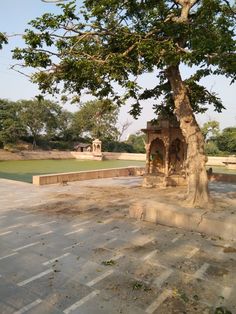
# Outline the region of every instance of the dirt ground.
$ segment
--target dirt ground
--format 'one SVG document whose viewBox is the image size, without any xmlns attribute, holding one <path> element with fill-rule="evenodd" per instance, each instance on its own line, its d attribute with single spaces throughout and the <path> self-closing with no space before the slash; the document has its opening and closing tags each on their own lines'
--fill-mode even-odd
<svg viewBox="0 0 236 314">
<path fill-rule="evenodd" d="M 73 214 L 86 211 L 86 210 L 93 211 L 99 210 L 106 211 L 116 211 L 125 215 L 126 215 L 131 204 L 141 201 L 150 200 L 180 207 L 187 207 L 184 201 L 186 191 L 186 187 L 151 188 L 145 188 L 139 185 L 133 186 L 96 186 L 84 185 L 82 193 L 77 193 L 77 191 L 72 191 L 64 193 L 51 193 L 49 196 L 49 201 L 47 205 L 40 206 L 36 206 L 38 210 L 42 209 L 43 210 L 47 209 L 48 212 L 56 212 L 62 214 Z M 208 210 L 214 213 L 221 212 L 227 214 L 236 214 L 236 185 L 225 185 L 228 187 L 219 191 L 214 187 L 218 184 L 214 184 L 211 190 L 211 195 L 213 202 L 213 207 Z"/>
</svg>

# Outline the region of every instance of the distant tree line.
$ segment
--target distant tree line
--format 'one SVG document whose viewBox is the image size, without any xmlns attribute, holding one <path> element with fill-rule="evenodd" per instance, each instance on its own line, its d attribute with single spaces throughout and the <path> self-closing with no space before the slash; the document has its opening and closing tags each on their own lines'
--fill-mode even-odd
<svg viewBox="0 0 236 314">
<path fill-rule="evenodd" d="M 204 124 L 202 128 L 202 132 L 204 136 L 205 140 L 205 149 L 207 154 L 215 156 L 219 155 L 227 155 L 231 154 L 236 155 L 236 127 L 230 127 L 224 128 L 221 132 L 220 130 L 220 126 L 218 121 L 213 120 L 205 123 Z"/>
<path fill-rule="evenodd" d="M 103 151 L 131 152 L 136 153 L 145 152 L 144 145 L 144 135 L 141 133 L 130 135 L 127 141 L 120 140 L 124 132 L 130 123 L 125 122 L 119 130 L 118 123 L 119 108 L 108 100 L 101 100 L 89 101 L 81 105 L 78 111 L 73 113 L 65 109 L 57 103 L 49 100 L 46 100 L 39 96 L 31 100 L 26 100 L 12 101 L 5 99 L 0 99 L 0 147 L 11 150 L 30 149 L 52 149 L 69 150 L 73 149 L 75 144 L 79 142 L 91 143 L 93 139 L 98 138 L 103 141 Z"/>
</svg>

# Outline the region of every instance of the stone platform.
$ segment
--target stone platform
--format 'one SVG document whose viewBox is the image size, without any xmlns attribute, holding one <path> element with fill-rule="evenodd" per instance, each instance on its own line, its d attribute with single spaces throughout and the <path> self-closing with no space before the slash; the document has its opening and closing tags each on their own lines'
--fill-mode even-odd
<svg viewBox="0 0 236 314">
<path fill-rule="evenodd" d="M 144 175 L 143 178 L 143 186 L 146 187 L 164 187 L 173 186 L 171 187 L 180 186 L 186 186 L 187 184 L 187 179 L 180 175 L 173 175 L 166 177 L 163 175 Z"/>
<path fill-rule="evenodd" d="M 236 313 L 236 265 L 235 261 L 236 241 L 192 231 L 162 225 L 129 218 L 129 208 L 147 195 L 146 201 L 156 195 L 162 205 L 165 198 L 168 209 L 170 195 L 163 190 L 147 189 L 140 188 L 142 177 L 124 177 L 67 183 L 67 185 L 58 184 L 41 186 L 1 179 L 0 188 L 0 313 L 9 314 L 94 314 L 157 314 L 184 313 L 209 314 L 216 313 L 216 309 L 226 309 L 232 313 Z M 231 199 L 233 203 L 236 190 L 236 185 L 220 183 L 211 183 L 210 188 L 215 197 Z M 234 217 L 235 211 L 216 211 L 220 222 L 225 216 Z"/>
<path fill-rule="evenodd" d="M 141 200 L 131 205 L 129 211 L 130 217 L 142 220 L 173 227 L 181 228 L 186 230 L 198 232 L 226 239 L 232 240 L 236 240 L 236 216 L 235 212 L 230 213 L 226 214 L 221 212 L 222 213 L 213 212 L 202 209 L 185 208 L 155 201 L 149 200 L 143 201 Z"/>
</svg>

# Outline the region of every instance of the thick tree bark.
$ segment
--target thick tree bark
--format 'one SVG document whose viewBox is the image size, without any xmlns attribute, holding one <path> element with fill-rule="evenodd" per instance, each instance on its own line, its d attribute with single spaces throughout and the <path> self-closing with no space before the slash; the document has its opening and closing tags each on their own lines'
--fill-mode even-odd
<svg viewBox="0 0 236 314">
<path fill-rule="evenodd" d="M 188 146 L 187 151 L 187 158 L 186 165 L 187 169 L 188 187 L 187 200 L 188 204 L 197 207 L 207 207 L 211 204 L 208 187 L 208 180 L 205 165 L 207 158 L 204 151 L 204 139 L 193 113 L 185 84 L 182 80 L 178 66 L 171 66 L 166 69 L 166 74 L 172 88 L 175 107 L 175 114 L 180 122 L 180 127 Z"/>
</svg>

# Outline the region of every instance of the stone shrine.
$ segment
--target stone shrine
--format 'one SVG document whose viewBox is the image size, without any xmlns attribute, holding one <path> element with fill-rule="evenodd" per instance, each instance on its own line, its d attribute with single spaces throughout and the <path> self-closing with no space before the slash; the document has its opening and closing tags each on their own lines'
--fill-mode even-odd
<svg viewBox="0 0 236 314">
<path fill-rule="evenodd" d="M 162 186 L 167 186 L 186 185 L 186 167 L 187 145 L 182 134 L 178 121 L 173 116 L 169 119 L 160 117 L 156 120 L 147 122 L 147 128 L 142 130 L 146 135 L 146 142 L 145 146 L 146 150 L 146 166 L 143 184 L 143 186 L 149 187 Z"/>
<path fill-rule="evenodd" d="M 92 143 L 92 153 L 95 161 L 96 160 L 101 160 L 103 159 L 102 148 L 102 143 L 99 139 L 95 139 Z"/>
</svg>

